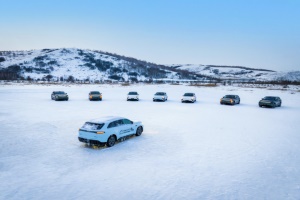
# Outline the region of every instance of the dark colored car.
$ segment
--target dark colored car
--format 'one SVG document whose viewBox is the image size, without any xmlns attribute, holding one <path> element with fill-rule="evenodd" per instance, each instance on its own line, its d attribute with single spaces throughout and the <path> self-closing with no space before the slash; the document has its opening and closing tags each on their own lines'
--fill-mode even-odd
<svg viewBox="0 0 300 200">
<path fill-rule="evenodd" d="M 259 101 L 259 107 L 264 107 L 262 106 L 274 108 L 277 107 L 281 107 L 282 101 L 280 98 L 280 97 L 271 96 L 267 96 L 265 97 Z"/>
<path fill-rule="evenodd" d="M 224 97 L 220 99 L 220 104 L 227 104 L 231 105 L 240 104 L 240 97 L 237 95 L 225 95 Z"/>
<path fill-rule="evenodd" d="M 102 93 L 101 93 L 98 91 L 91 91 L 89 94 L 89 99 L 90 101 L 94 100 L 98 100 L 102 101 Z"/>
<path fill-rule="evenodd" d="M 60 100 L 64 100 L 68 101 L 69 97 L 68 97 L 67 93 L 66 93 L 62 91 L 53 91 L 51 95 L 51 99 L 56 101 Z"/>
</svg>

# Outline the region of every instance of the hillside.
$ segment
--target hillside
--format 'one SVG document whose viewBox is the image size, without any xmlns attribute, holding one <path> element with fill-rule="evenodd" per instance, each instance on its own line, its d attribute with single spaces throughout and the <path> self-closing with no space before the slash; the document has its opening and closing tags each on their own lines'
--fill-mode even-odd
<svg viewBox="0 0 300 200">
<path fill-rule="evenodd" d="M 22 78 L 27 79 L 44 80 L 81 80 L 104 81 L 108 80 L 123 81 L 148 81 L 152 79 L 167 80 L 212 80 L 233 79 L 245 81 L 262 81 L 279 80 L 300 81 L 300 72 L 288 72 L 284 73 L 263 69 L 257 69 L 233 66 L 194 65 L 160 65 L 140 60 L 133 58 L 100 51 L 71 48 L 64 48 L 60 49 L 49 49 L 22 51 L 0 51 L 0 80 L 10 80 Z"/>
<path fill-rule="evenodd" d="M 256 81 L 300 81 L 300 71 L 281 72 L 277 72 L 272 70 L 251 68 L 239 66 L 228 66 L 206 65 L 195 65 L 188 64 L 184 65 L 169 65 L 175 69 L 186 70 L 192 72 L 198 75 L 203 75 L 213 77 L 217 79 L 240 79 Z"/>
</svg>

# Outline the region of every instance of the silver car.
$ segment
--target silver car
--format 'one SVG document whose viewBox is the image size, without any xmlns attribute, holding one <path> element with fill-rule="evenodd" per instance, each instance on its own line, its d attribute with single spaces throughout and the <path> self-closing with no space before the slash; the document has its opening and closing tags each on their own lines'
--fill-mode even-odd
<svg viewBox="0 0 300 200">
<path fill-rule="evenodd" d="M 154 94 L 153 101 L 163 101 L 164 102 L 168 100 L 168 97 L 166 93 L 164 92 L 158 92 Z"/>
</svg>

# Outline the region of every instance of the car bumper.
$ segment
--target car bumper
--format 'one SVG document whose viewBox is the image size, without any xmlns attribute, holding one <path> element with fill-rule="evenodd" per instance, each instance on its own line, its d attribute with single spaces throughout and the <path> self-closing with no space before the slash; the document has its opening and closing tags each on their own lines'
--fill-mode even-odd
<svg viewBox="0 0 300 200">
<path fill-rule="evenodd" d="M 274 105 L 275 104 L 269 103 L 259 103 L 259 107 L 260 106 L 273 107 Z"/>
<path fill-rule="evenodd" d="M 68 100 L 68 97 L 56 97 L 55 100 Z"/>
<path fill-rule="evenodd" d="M 136 96 L 129 96 L 128 95 L 127 100 L 138 100 L 140 98 Z"/>
<path fill-rule="evenodd" d="M 194 99 L 181 99 L 182 102 L 194 102 L 196 100 Z"/>
<path fill-rule="evenodd" d="M 233 102 L 224 100 L 223 100 L 219 103 L 224 104 L 234 104 L 234 100 Z"/>
<path fill-rule="evenodd" d="M 92 140 L 104 143 L 106 143 L 107 139 L 108 139 L 106 135 L 104 134 L 96 134 L 96 132 L 93 132 L 84 130 L 80 130 L 78 136 L 80 138 L 82 138 L 89 141 Z"/>
<path fill-rule="evenodd" d="M 92 140 L 79 137 L 78 136 L 78 140 L 81 142 L 88 144 L 96 145 L 103 146 L 107 143 L 104 142 L 101 142 L 96 140 Z"/>
<path fill-rule="evenodd" d="M 102 98 L 98 96 L 94 96 L 96 97 L 92 96 L 94 97 L 88 99 L 93 100 L 102 100 Z"/>
<path fill-rule="evenodd" d="M 156 96 L 152 98 L 154 99 L 152 100 L 157 101 L 165 101 L 166 99 L 167 98 L 159 97 Z"/>
</svg>

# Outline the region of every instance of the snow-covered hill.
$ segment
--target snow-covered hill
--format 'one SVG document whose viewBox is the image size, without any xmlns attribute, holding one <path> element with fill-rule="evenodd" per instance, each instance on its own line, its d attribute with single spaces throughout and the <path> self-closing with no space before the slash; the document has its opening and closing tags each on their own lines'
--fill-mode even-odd
<svg viewBox="0 0 300 200">
<path fill-rule="evenodd" d="M 193 80 L 213 80 L 232 79 L 248 81 L 270 81 L 277 80 L 300 81 L 300 71 L 290 72 L 279 72 L 263 69 L 257 69 L 233 66 L 194 65 L 173 65 L 165 66 L 143 61 L 137 59 L 100 51 L 88 50 L 73 48 L 63 48 L 61 49 L 48 49 L 24 51 L 0 51 L 0 79 L 13 79 L 19 77 L 37 79 L 43 79 L 64 80 L 69 79 L 101 81 L 107 80 L 126 81 L 146 81 L 152 79 L 178 80 L 182 79 Z"/>
<path fill-rule="evenodd" d="M 66 79 L 72 76 L 76 79 L 81 80 L 89 79 L 90 80 L 142 80 L 140 81 L 156 78 L 163 78 L 174 79 L 185 78 L 180 73 L 176 72 L 181 70 L 175 70 L 169 67 L 146 62 L 131 58 L 108 53 L 97 51 L 77 49 L 75 48 L 49 49 L 25 51 L 12 51 L 0 52 L 0 70 L 7 72 L 16 72 L 25 78 L 30 77 L 36 79 L 42 79 L 42 78 L 50 75 L 54 79 L 60 78 L 61 79 Z"/>
<path fill-rule="evenodd" d="M 212 77 L 220 79 L 242 79 L 246 80 L 265 81 L 300 81 L 300 71 L 280 72 L 264 69 L 257 69 L 238 66 L 227 66 L 205 65 L 195 65 L 187 64 L 185 65 L 171 65 L 171 67 L 182 70 L 187 70 L 187 71 L 195 73 L 199 75 L 203 75 Z"/>
</svg>

